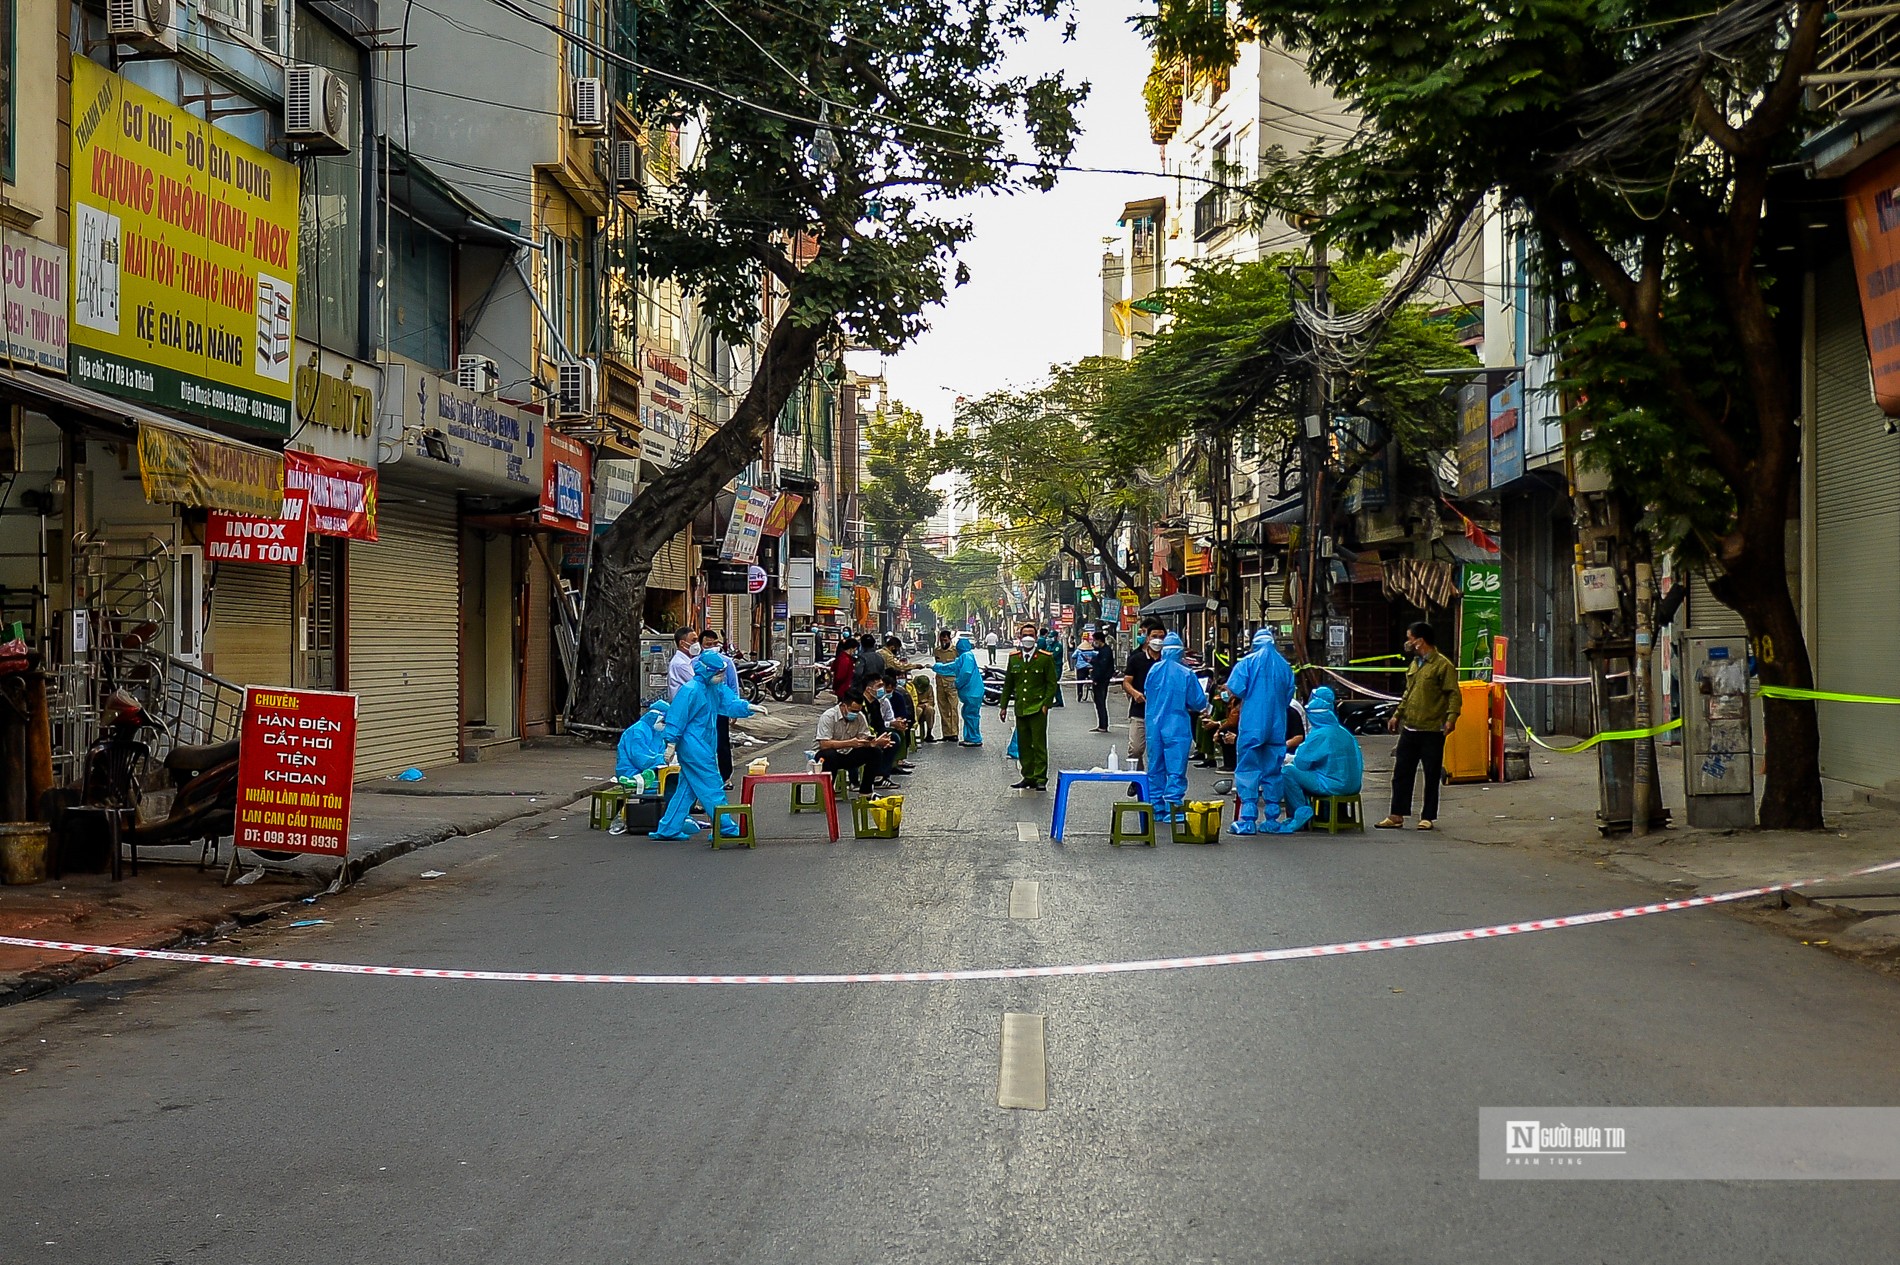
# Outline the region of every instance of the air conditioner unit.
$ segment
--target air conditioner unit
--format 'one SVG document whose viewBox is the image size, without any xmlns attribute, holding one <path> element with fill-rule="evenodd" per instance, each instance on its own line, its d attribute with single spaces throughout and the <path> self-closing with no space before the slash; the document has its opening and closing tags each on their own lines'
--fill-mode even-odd
<svg viewBox="0 0 1900 1265">
<path fill-rule="evenodd" d="M 612 182 L 617 188 L 624 189 L 642 185 L 643 149 L 639 141 L 621 140 L 611 144 L 610 173 Z"/>
<path fill-rule="evenodd" d="M 607 123 L 607 105 L 602 79 L 595 77 L 578 77 L 572 81 L 572 116 L 574 128 L 582 132 L 605 132 Z"/>
<path fill-rule="evenodd" d="M 597 382 L 596 365 L 590 360 L 562 362 L 558 367 L 558 376 L 554 415 L 561 418 L 592 417 L 596 411 Z"/>
<path fill-rule="evenodd" d="M 348 85 L 340 76 L 321 66 L 292 65 L 285 70 L 285 134 L 288 139 L 312 151 L 347 154 L 351 150 L 350 105 Z"/>
<path fill-rule="evenodd" d="M 460 388 L 480 394 L 494 394 L 499 386 L 499 369 L 495 360 L 489 356 L 464 354 L 457 357 L 456 381 Z"/>
<path fill-rule="evenodd" d="M 149 48 L 176 51 L 177 37 L 174 27 L 176 0 L 107 0 L 107 29 L 110 36 L 117 40 Z"/>
</svg>

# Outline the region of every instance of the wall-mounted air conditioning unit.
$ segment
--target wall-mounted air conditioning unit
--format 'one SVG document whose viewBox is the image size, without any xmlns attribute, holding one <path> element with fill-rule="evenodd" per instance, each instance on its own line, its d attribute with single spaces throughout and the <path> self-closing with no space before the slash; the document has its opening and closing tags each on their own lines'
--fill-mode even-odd
<svg viewBox="0 0 1900 1265">
<path fill-rule="evenodd" d="M 116 40 L 155 50 L 176 51 L 177 37 L 174 29 L 176 0 L 107 0 L 107 33 Z"/>
<path fill-rule="evenodd" d="M 324 67 L 305 65 L 290 65 L 285 70 L 285 134 L 288 139 L 311 151 L 330 153 L 347 153 L 351 150 L 350 99 L 348 85 L 341 77 Z"/>
<path fill-rule="evenodd" d="M 611 143 L 610 160 L 610 173 L 612 182 L 619 190 L 642 185 L 643 148 L 639 141 L 619 140 Z"/>
<path fill-rule="evenodd" d="M 585 133 L 605 132 L 607 124 L 607 103 L 602 79 L 594 77 L 578 77 L 572 81 L 572 118 L 575 129 Z"/>
<path fill-rule="evenodd" d="M 563 419 L 591 417 L 597 412 L 597 372 L 595 363 L 590 360 L 561 362 L 558 367 L 557 393 L 554 401 L 555 416 Z"/>
<path fill-rule="evenodd" d="M 488 356 L 464 354 L 457 357 L 456 382 L 461 388 L 480 394 L 493 394 L 499 389 L 499 369 L 495 360 Z"/>
</svg>

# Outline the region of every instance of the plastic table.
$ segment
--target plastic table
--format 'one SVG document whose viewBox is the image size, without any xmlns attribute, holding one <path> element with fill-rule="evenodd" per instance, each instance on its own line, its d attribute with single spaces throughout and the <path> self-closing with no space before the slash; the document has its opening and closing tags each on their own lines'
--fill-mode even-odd
<svg viewBox="0 0 1900 1265">
<path fill-rule="evenodd" d="M 1138 797 L 1144 801 L 1149 800 L 1148 772 L 1144 770 L 1098 771 L 1058 771 L 1050 835 L 1053 840 L 1060 841 L 1063 837 L 1069 795 L 1072 784 L 1080 782 L 1100 782 L 1135 785 L 1138 789 Z"/>
<path fill-rule="evenodd" d="M 830 838 L 833 842 L 839 840 L 839 828 L 832 774 L 799 772 L 793 773 L 744 774 L 741 785 L 741 802 L 748 806 L 752 804 L 756 786 L 763 784 L 783 784 L 787 785 L 814 784 L 821 788 Z"/>
</svg>

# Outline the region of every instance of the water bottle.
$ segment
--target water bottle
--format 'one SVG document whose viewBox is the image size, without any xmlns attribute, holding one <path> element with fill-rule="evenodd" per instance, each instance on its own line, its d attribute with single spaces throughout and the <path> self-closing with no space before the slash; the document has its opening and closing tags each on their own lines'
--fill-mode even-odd
<svg viewBox="0 0 1900 1265">
<path fill-rule="evenodd" d="M 1119 749 L 1112 743 L 1108 753 L 1107 768 L 1109 772 L 1120 772 L 1119 757 Z"/>
</svg>

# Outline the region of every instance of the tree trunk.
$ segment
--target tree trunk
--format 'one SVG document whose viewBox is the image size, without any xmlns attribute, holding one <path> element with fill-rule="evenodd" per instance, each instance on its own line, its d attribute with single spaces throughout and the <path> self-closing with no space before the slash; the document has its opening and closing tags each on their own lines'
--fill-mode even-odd
<svg viewBox="0 0 1900 1265">
<path fill-rule="evenodd" d="M 761 357 L 761 368 L 729 420 L 683 463 L 651 483 L 599 538 L 581 631 L 575 722 L 618 729 L 636 720 L 640 709 L 638 655 L 646 586 L 655 553 L 687 526 L 724 485 L 760 456 L 769 430 L 800 381 L 813 368 L 826 325 L 798 325 L 784 318 L 772 330 Z"/>
<path fill-rule="evenodd" d="M 1742 614 L 1755 651 L 1758 672 L 1763 684 L 1813 689 L 1812 666 L 1786 576 L 1785 544 L 1778 538 L 1766 543 L 1752 538 L 1761 533 L 1750 533 L 1737 554 L 1724 560 L 1725 573 L 1710 584 L 1713 595 Z M 1812 701 L 1763 699 L 1765 781 L 1758 819 L 1762 828 L 1810 830 L 1823 827 L 1818 718 Z"/>
</svg>

